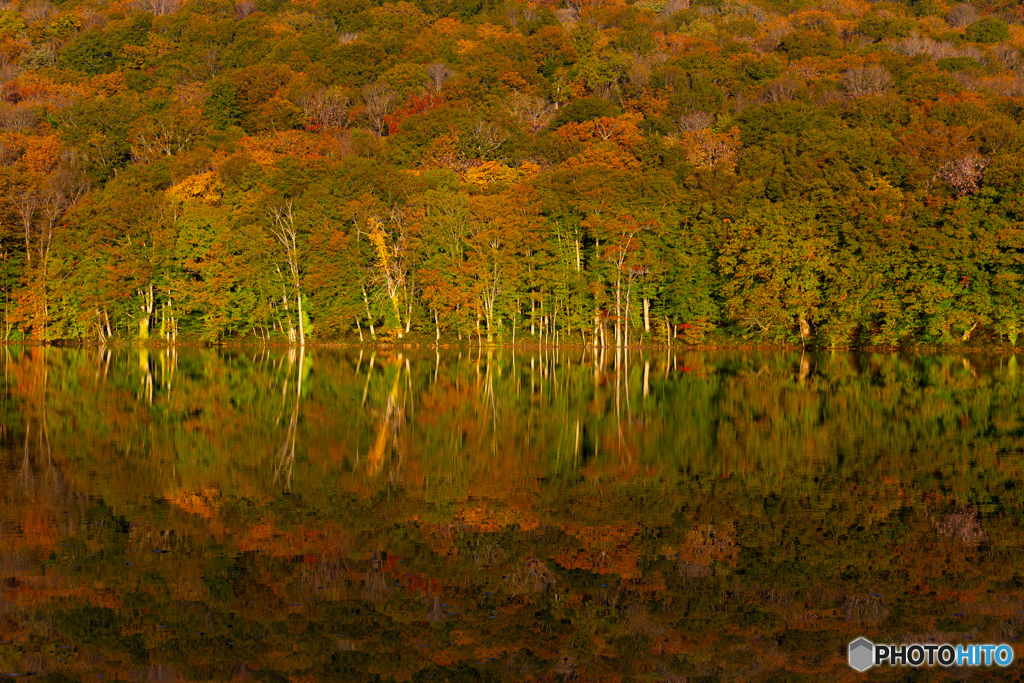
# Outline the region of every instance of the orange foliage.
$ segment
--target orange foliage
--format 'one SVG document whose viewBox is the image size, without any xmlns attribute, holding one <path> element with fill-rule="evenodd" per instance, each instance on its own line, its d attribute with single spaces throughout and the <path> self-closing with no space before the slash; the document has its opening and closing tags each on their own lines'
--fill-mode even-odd
<svg viewBox="0 0 1024 683">
<path fill-rule="evenodd" d="M 482 161 L 468 168 L 463 175 L 463 179 L 466 183 L 480 187 L 485 187 L 493 183 L 503 183 L 512 184 L 535 176 L 540 172 L 540 168 L 537 164 L 530 162 L 524 162 L 516 169 L 496 161 Z"/>
<path fill-rule="evenodd" d="M 579 154 L 565 161 L 563 165 L 566 168 L 575 168 L 585 166 L 599 166 L 623 170 L 639 170 L 641 164 L 634 156 L 619 149 L 612 149 L 602 146 L 587 147 Z"/>
<path fill-rule="evenodd" d="M 535 517 L 523 516 L 519 510 L 506 508 L 498 510 L 490 509 L 484 504 L 474 508 L 466 508 L 461 511 L 458 518 L 469 530 L 488 532 L 499 531 L 504 528 L 518 524 L 522 529 L 534 529 L 539 526 L 539 522 Z"/>
<path fill-rule="evenodd" d="M 271 165 L 284 156 L 298 157 L 303 159 L 334 158 L 341 155 L 343 151 L 340 143 L 335 137 L 294 130 L 287 130 L 243 138 L 238 145 L 249 153 L 256 162 L 265 165 Z"/>
<path fill-rule="evenodd" d="M 101 75 L 95 77 L 90 81 L 90 85 L 95 92 L 97 96 L 112 96 L 121 92 L 125 86 L 125 80 L 123 72 L 118 71 L 109 74 Z"/>
<path fill-rule="evenodd" d="M 194 491 L 184 490 L 163 496 L 167 501 L 185 511 L 211 521 L 215 519 L 219 506 L 220 492 L 218 488 L 208 487 Z"/>
<path fill-rule="evenodd" d="M 306 556 L 307 561 L 315 562 L 320 556 L 336 554 L 340 548 L 344 549 L 348 547 L 348 539 L 339 535 L 330 527 L 315 527 L 302 526 L 292 530 L 276 529 L 272 521 L 263 522 L 237 534 L 237 545 L 241 552 L 259 552 L 280 557 Z"/>
<path fill-rule="evenodd" d="M 554 134 L 564 142 L 581 141 L 585 142 L 602 141 L 611 141 L 624 148 L 630 149 L 642 142 L 642 135 L 639 126 L 643 116 L 634 112 L 617 117 L 602 117 L 580 123 L 571 123 L 561 126 Z"/>
<path fill-rule="evenodd" d="M 24 167 L 29 173 L 41 175 L 52 171 L 56 166 L 59 159 L 60 145 L 59 138 L 55 135 L 24 137 L 23 139 L 25 152 L 21 160 Z"/>
<path fill-rule="evenodd" d="M 55 517 L 51 512 L 34 508 L 29 510 L 23 519 L 22 524 L 26 545 L 44 550 L 49 550 L 55 547 L 58 541 L 59 535 Z"/>
<path fill-rule="evenodd" d="M 459 137 L 457 131 L 453 131 L 435 137 L 424 150 L 422 160 L 423 165 L 429 167 L 452 168 L 457 164 L 459 158 L 458 147 Z"/>
</svg>

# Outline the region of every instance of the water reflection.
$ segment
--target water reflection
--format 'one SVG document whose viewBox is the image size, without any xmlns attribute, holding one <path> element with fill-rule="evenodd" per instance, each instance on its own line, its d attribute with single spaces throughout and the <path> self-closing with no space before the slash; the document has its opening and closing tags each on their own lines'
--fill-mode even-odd
<svg viewBox="0 0 1024 683">
<path fill-rule="evenodd" d="M 857 635 L 888 641 L 1013 642 L 1024 629 L 1021 556 L 1022 392 L 1015 358 L 727 352 L 603 353 L 599 350 L 478 351 L 54 348 L 3 348 L 0 516 L 0 672 L 64 675 L 63 680 L 227 680 L 237 677 L 301 680 L 631 680 L 851 678 L 842 646 Z"/>
</svg>

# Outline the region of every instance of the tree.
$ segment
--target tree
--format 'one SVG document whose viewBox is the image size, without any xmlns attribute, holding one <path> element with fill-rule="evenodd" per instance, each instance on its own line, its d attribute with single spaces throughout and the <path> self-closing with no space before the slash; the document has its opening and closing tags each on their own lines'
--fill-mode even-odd
<svg viewBox="0 0 1024 683">
<path fill-rule="evenodd" d="M 279 206 L 272 206 L 268 216 L 268 230 L 283 250 L 283 258 L 288 272 L 281 275 L 283 292 L 282 301 L 289 323 L 289 342 L 295 344 L 295 329 L 292 323 L 288 302 L 289 298 L 287 287 L 291 288 L 297 310 L 298 330 L 298 343 L 300 347 L 305 347 L 305 332 L 300 270 L 300 259 L 297 239 L 298 233 L 293 200 L 289 199 Z"/>
<path fill-rule="evenodd" d="M 725 239 L 719 261 L 723 277 L 723 292 L 726 297 L 726 312 L 744 328 L 779 339 L 787 339 L 795 327 L 800 340 L 806 342 L 812 335 L 811 324 L 815 322 L 822 302 L 826 278 L 831 270 L 835 244 L 819 227 L 813 207 L 802 201 L 778 205 L 771 205 L 750 209 L 734 223 L 730 220 L 725 229 Z"/>
</svg>

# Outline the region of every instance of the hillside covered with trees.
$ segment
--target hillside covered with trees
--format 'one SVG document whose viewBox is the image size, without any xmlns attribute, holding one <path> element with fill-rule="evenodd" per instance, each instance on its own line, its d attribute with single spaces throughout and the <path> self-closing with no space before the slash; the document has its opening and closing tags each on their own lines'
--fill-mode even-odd
<svg viewBox="0 0 1024 683">
<path fill-rule="evenodd" d="M 0 5 L 0 278 L 3 340 L 317 341 L 386 339 L 528 341 L 607 344 L 707 339 L 709 334 L 824 345 L 1016 342 L 1024 319 L 1023 153 L 1020 125 L 1024 90 L 1024 14 L 1015 2 L 865 2 L 861 0 L 573 0 L 527 4 L 501 0 L 237 0 L 30 0 Z"/>
</svg>

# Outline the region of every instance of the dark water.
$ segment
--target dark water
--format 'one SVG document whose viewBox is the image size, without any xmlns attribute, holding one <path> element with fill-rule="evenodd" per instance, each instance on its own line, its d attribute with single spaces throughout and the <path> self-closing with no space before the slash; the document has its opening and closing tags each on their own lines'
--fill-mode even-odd
<svg viewBox="0 0 1024 683">
<path fill-rule="evenodd" d="M 0 348 L 3 366 L 0 514 L 0 671 L 50 680 L 463 681 L 903 680 L 1019 678 L 1019 661 L 1005 670 L 877 669 L 858 675 L 847 666 L 846 645 L 858 635 L 880 642 L 1015 643 L 1024 630 L 1023 381 L 1015 357 L 664 352 L 598 359 L 578 349 L 556 353 L 347 351 L 178 350 L 66 349 Z"/>
</svg>

